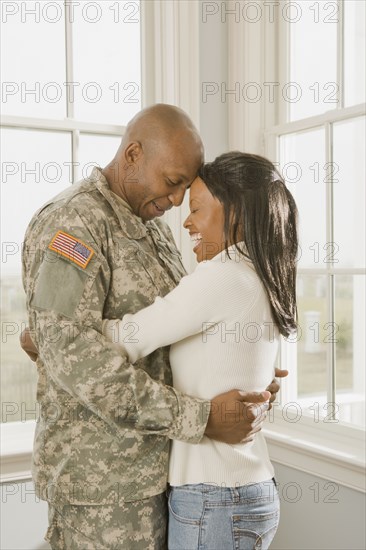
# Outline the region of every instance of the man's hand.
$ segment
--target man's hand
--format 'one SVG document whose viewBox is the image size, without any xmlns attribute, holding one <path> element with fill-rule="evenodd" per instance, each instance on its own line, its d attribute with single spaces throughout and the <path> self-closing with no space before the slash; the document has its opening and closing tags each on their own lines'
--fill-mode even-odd
<svg viewBox="0 0 366 550">
<path fill-rule="evenodd" d="M 22 348 L 28 355 L 31 359 L 32 361 L 36 361 L 38 357 L 38 350 L 33 342 L 31 338 L 31 335 L 29 327 L 26 327 L 22 332 L 20 336 L 20 344 Z"/>
<path fill-rule="evenodd" d="M 255 392 L 248 393 L 237 390 L 231 390 L 231 391 L 221 394 L 211 400 L 211 409 L 206 428 L 205 435 L 212 439 L 230 444 L 245 443 L 252 440 L 255 433 L 261 430 L 268 408 L 268 402 L 271 396 L 270 391 L 265 391 L 261 393 Z"/>
<path fill-rule="evenodd" d="M 271 394 L 269 406 L 269 411 L 272 407 L 272 402 L 276 401 L 277 394 L 280 389 L 280 385 L 276 379 L 276 377 L 266 389 L 267 392 L 268 390 Z M 278 378 L 283 378 L 287 376 L 288 375 L 288 371 L 287 370 L 283 370 L 276 368 L 275 371 L 275 376 Z"/>
</svg>

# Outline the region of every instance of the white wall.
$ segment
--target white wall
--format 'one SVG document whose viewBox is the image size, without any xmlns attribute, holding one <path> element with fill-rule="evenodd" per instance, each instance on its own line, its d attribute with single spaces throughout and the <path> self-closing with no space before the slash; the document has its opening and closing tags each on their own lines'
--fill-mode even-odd
<svg viewBox="0 0 366 550">
<path fill-rule="evenodd" d="M 274 463 L 281 502 L 281 520 L 276 536 L 271 546 L 271 550 L 362 550 L 366 549 L 365 528 L 365 495 L 361 493 L 314 476 Z M 42 540 L 47 528 L 47 506 L 45 502 L 37 500 L 34 494 L 31 482 L 2 485 L 1 528 L 1 550 L 42 550 L 50 547 Z"/>
<path fill-rule="evenodd" d="M 200 38 L 200 108 L 200 132 L 205 148 L 205 161 L 212 161 L 218 155 L 228 151 L 228 105 L 226 101 L 222 101 L 221 92 L 216 92 L 217 86 L 220 88 L 222 82 L 228 82 L 228 47 L 227 24 L 223 24 L 217 17 L 203 17 L 201 6 L 200 13 L 200 24 L 199 28 Z"/>
<path fill-rule="evenodd" d="M 274 463 L 281 502 L 281 516 L 279 528 L 270 549 L 273 550 L 364 550 L 366 546 L 365 525 L 365 494 L 334 483 L 282 465 Z"/>
<path fill-rule="evenodd" d="M 5 484 L 1 486 L 1 513 L 0 517 L 1 533 L 1 540 L 0 544 L 1 550 L 41 550 L 51 548 L 43 539 L 47 529 L 48 524 L 47 517 L 47 504 L 43 501 L 38 500 L 34 493 L 33 485 L 31 481 L 23 483 L 15 483 Z"/>
</svg>

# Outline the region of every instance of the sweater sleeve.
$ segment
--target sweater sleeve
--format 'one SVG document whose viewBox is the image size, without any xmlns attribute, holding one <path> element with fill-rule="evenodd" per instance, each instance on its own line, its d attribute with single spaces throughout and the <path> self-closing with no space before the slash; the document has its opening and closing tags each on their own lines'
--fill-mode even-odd
<svg viewBox="0 0 366 550">
<path fill-rule="evenodd" d="M 246 285 L 240 285 L 241 298 L 238 305 L 238 273 L 234 266 L 213 260 L 200 263 L 192 274 L 184 277 L 176 288 L 163 298 L 159 297 L 155 299 L 154 303 L 134 314 L 126 314 L 122 320 L 103 320 L 103 333 L 107 339 L 118 345 L 128 356 L 132 363 L 149 354 L 156 349 L 176 342 L 196 334 L 212 329 L 215 324 L 223 321 L 244 303 L 246 309 L 250 310 L 255 300 L 254 288 L 249 278 Z M 241 308 L 241 314 L 246 312 Z"/>
</svg>

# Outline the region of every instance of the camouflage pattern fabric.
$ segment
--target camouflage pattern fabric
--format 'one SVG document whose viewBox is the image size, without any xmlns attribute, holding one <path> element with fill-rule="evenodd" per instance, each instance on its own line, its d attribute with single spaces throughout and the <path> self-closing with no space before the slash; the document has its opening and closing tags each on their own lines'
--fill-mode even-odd
<svg viewBox="0 0 366 550">
<path fill-rule="evenodd" d="M 73 506 L 67 505 L 59 509 L 51 507 L 49 511 L 49 521 L 50 525 L 46 537 L 53 550 L 164 550 L 168 547 L 166 541 L 167 503 L 165 493 L 146 500 L 115 506 Z"/>
<path fill-rule="evenodd" d="M 144 222 L 133 214 L 126 203 L 111 191 L 102 173 L 96 167 L 90 178 L 72 186 L 52 200 L 35 214 L 26 232 L 23 254 L 23 281 L 26 292 L 31 334 L 39 350 L 37 399 L 41 405 L 41 415 L 36 427 L 32 472 L 38 496 L 58 508 L 67 505 L 99 506 L 112 505 L 146 499 L 165 491 L 168 466 L 169 438 L 198 443 L 203 436 L 210 408 L 210 402 L 185 395 L 171 387 L 172 379 L 168 359 L 168 348 L 160 349 L 131 366 L 116 346 L 101 335 L 102 318 L 120 318 L 126 313 L 133 313 L 169 292 L 185 273 L 181 260 L 168 226 L 159 220 Z M 131 326 L 125 338 L 138 338 L 138 327 Z"/>
</svg>

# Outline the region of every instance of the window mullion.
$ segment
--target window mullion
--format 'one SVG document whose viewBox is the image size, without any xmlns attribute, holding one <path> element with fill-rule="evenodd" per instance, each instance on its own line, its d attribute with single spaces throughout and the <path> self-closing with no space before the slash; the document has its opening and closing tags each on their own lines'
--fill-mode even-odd
<svg viewBox="0 0 366 550">
<path fill-rule="evenodd" d="M 317 115 L 302 119 L 280 124 L 268 130 L 267 135 L 275 134 L 279 136 L 287 134 L 299 132 L 325 125 L 327 123 L 339 122 L 366 115 L 365 114 L 366 103 L 356 105 L 336 110 L 327 111 L 321 115 Z"/>
<path fill-rule="evenodd" d="M 337 109 L 344 109 L 344 0 L 338 0 L 338 8 L 339 18 L 337 28 L 337 72 L 338 94 Z"/>
<path fill-rule="evenodd" d="M 72 182 L 75 183 L 79 178 L 79 174 L 80 172 L 78 163 L 79 161 L 79 151 L 80 135 L 80 131 L 75 129 L 72 133 Z"/>
<path fill-rule="evenodd" d="M 68 8 L 67 4 L 69 4 L 71 0 L 64 0 L 65 26 L 65 47 L 66 69 L 66 82 L 71 83 L 71 87 L 72 91 L 67 86 L 66 101 L 66 108 L 67 118 L 74 119 L 74 89 L 73 85 L 74 81 L 73 66 L 73 54 L 72 31 L 72 24 L 71 18 L 67 16 L 68 12 Z"/>
<path fill-rule="evenodd" d="M 290 64 L 291 50 L 290 46 L 291 42 L 291 26 L 289 22 L 285 21 L 283 17 L 280 17 L 278 23 L 278 45 L 279 57 L 284 60 L 284 63 L 280 63 L 279 68 L 279 82 L 282 87 L 291 81 L 290 68 Z M 290 104 L 282 98 L 279 102 L 278 122 L 281 125 L 288 123 L 290 119 Z"/>
<path fill-rule="evenodd" d="M 122 126 L 113 125 L 89 122 L 73 119 L 51 119 L 24 117 L 9 115 L 4 115 L 0 117 L 0 126 L 18 128 L 22 128 L 42 130 L 46 130 L 54 132 L 59 131 L 69 131 L 78 130 L 82 132 L 97 134 L 104 134 L 120 136 L 124 134 L 126 127 Z"/>
<path fill-rule="evenodd" d="M 330 243 L 334 242 L 334 220 L 333 197 L 333 172 L 332 168 L 333 160 L 333 125 L 330 123 L 325 123 L 325 143 L 326 149 L 325 153 L 326 159 L 326 242 Z M 331 420 L 336 420 L 335 415 L 336 387 L 336 351 L 334 338 L 327 345 L 327 402 L 334 405 L 330 413 Z M 330 264 L 326 263 L 327 273 L 327 314 L 328 320 L 334 327 L 335 309 L 335 275 L 330 270 Z"/>
</svg>

